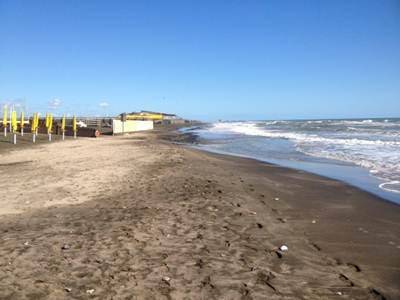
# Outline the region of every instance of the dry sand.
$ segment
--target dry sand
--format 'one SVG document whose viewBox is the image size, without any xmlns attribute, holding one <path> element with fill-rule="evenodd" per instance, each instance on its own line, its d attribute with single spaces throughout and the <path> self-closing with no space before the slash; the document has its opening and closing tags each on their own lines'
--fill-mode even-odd
<svg viewBox="0 0 400 300">
<path fill-rule="evenodd" d="M 178 137 L 175 133 L 153 132 L 121 137 L 104 137 L 97 139 L 83 139 L 11 149 L 0 143 L 0 299 L 277 299 L 400 299 L 400 208 L 339 182 L 309 174 L 249 160 L 205 153 L 179 146 L 167 141 Z M 280 245 L 288 245 L 288 251 L 279 251 Z"/>
</svg>

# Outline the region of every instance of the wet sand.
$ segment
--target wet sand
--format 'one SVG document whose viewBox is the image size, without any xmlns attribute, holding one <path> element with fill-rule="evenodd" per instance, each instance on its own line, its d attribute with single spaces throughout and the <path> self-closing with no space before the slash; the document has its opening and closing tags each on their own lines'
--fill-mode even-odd
<svg viewBox="0 0 400 300">
<path fill-rule="evenodd" d="M 238 299 L 400 299 L 400 208 L 357 189 L 336 181 L 305 173 L 251 160 L 201 152 L 170 142 L 183 139 L 175 133 L 154 131 L 127 136 L 72 140 L 56 143 L 7 149 L 0 142 L 0 299 Z M 288 251 L 278 250 L 281 245 L 287 245 Z"/>
</svg>

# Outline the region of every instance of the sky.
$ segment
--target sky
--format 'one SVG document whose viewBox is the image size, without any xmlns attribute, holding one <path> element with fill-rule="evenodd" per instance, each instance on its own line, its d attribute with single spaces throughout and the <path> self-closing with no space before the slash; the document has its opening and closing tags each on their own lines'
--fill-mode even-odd
<svg viewBox="0 0 400 300">
<path fill-rule="evenodd" d="M 125 111 L 152 110 L 176 113 L 184 117 L 208 121 L 217 120 L 377 117 L 400 117 L 400 0 L 270 1 L 219 0 L 183 1 L 103 1 L 99 0 L 39 1 L 0 0 L 0 103 L 22 103 L 29 113 L 35 111 L 87 115 L 116 115 Z"/>
</svg>

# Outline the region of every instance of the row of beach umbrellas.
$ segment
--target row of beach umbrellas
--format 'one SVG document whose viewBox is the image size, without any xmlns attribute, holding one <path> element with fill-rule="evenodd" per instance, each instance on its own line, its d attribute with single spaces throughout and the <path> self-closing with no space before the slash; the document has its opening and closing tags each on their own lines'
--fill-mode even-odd
<svg viewBox="0 0 400 300">
<path fill-rule="evenodd" d="M 8 111 L 7 107 L 3 107 L 3 118 L 2 122 L 4 130 L 4 136 L 8 136 L 7 135 L 8 130 L 13 136 L 12 143 L 15 144 L 17 143 L 17 134 L 19 128 L 19 132 L 23 137 L 24 133 L 24 128 L 26 123 L 25 119 L 25 115 L 23 111 L 20 113 L 20 117 L 18 122 L 17 112 L 14 110 L 10 110 L 10 120 L 8 120 Z M 32 135 L 32 142 L 35 143 L 36 141 L 36 136 L 38 135 L 39 121 L 39 113 L 34 113 L 32 117 L 26 121 L 30 124 Z M 53 120 L 53 116 L 50 112 L 46 114 L 45 124 L 49 140 L 50 141 L 52 140 Z M 62 139 L 65 139 L 66 118 L 64 114 L 61 120 L 61 127 Z M 72 120 L 72 129 L 74 134 L 74 138 L 76 138 L 77 129 L 77 125 L 76 116 L 74 116 Z"/>
</svg>

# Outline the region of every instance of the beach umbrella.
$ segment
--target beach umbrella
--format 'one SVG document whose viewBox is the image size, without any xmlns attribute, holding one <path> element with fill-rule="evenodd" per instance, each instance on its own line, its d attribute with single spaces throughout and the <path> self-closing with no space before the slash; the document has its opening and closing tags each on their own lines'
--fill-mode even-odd
<svg viewBox="0 0 400 300">
<path fill-rule="evenodd" d="M 17 113 L 16 111 L 12 111 L 11 118 L 11 123 L 13 135 L 13 144 L 16 144 L 16 140 L 17 124 Z"/>
<path fill-rule="evenodd" d="M 31 127 L 33 143 L 37 142 L 36 141 L 37 129 L 38 127 L 39 117 L 38 113 L 34 113 L 33 117 L 31 121 Z"/>
<path fill-rule="evenodd" d="M 15 133 L 17 130 L 17 113 L 16 111 L 12 111 L 11 123 L 12 125 L 12 131 Z"/>
<path fill-rule="evenodd" d="M 39 113 L 36 113 L 35 126 L 35 133 L 37 134 L 38 133 L 39 121 Z"/>
<path fill-rule="evenodd" d="M 66 122 L 66 118 L 65 113 L 62 118 L 61 126 L 62 136 L 63 141 L 65 138 L 65 132 Z"/>
<path fill-rule="evenodd" d="M 51 141 L 51 137 L 53 121 L 53 117 L 51 113 L 50 112 L 47 116 L 46 121 L 47 131 L 48 133 L 49 141 Z"/>
<path fill-rule="evenodd" d="M 7 107 L 8 106 L 4 105 L 3 110 L 3 121 L 2 119 L 4 131 L 4 136 L 7 136 Z"/>
<path fill-rule="evenodd" d="M 76 117 L 74 114 L 73 119 L 73 124 L 72 124 L 73 126 L 74 138 L 76 138 L 77 132 L 77 126 Z"/>
<path fill-rule="evenodd" d="M 49 113 L 46 113 L 45 124 L 45 125 L 48 130 L 49 122 Z"/>
<path fill-rule="evenodd" d="M 35 127 L 34 129 L 35 121 L 35 117 L 36 113 L 34 113 L 32 118 L 29 120 L 31 125 L 31 129 L 32 135 L 35 131 Z"/>
<path fill-rule="evenodd" d="M 48 129 L 50 134 L 52 132 L 53 120 L 53 116 L 51 113 L 49 116 L 49 124 Z"/>
<path fill-rule="evenodd" d="M 24 121 L 25 123 L 24 117 L 24 113 L 25 112 L 21 111 L 20 119 L 20 123 L 21 135 L 22 137 L 24 134 Z"/>
</svg>

